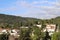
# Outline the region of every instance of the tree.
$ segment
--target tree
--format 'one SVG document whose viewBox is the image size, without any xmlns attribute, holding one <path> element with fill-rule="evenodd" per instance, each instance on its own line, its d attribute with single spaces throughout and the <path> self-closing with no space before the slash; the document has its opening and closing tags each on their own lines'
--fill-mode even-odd
<svg viewBox="0 0 60 40">
<path fill-rule="evenodd" d="M 24 28 L 22 29 L 20 29 L 20 38 L 19 36 L 20 40 L 31 40 L 30 36 L 31 30 L 31 28 L 26 29 Z"/>
<path fill-rule="evenodd" d="M 51 40 L 60 40 L 60 32 L 55 32 L 52 36 Z"/>
<path fill-rule="evenodd" d="M 32 27 L 32 33 L 33 33 L 33 35 L 31 35 L 31 38 L 32 40 L 40 40 L 41 37 L 41 29 L 37 27 L 36 26 Z M 34 35 L 34 36 L 33 36 Z"/>
<path fill-rule="evenodd" d="M 51 36 L 50 38 L 49 33 L 47 30 L 46 32 L 45 36 L 46 35 L 43 40 L 49 40 L 50 39 L 51 40 Z"/>
<path fill-rule="evenodd" d="M 0 35 L 0 40 L 9 40 L 9 34 L 6 34 L 4 33 Z"/>
</svg>

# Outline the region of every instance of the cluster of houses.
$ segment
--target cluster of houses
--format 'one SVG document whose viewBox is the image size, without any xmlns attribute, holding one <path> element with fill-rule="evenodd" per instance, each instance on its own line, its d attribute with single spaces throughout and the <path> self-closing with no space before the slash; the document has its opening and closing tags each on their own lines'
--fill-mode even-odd
<svg viewBox="0 0 60 40">
<path fill-rule="evenodd" d="M 7 29 L 0 28 L 0 34 L 7 33 L 8 33 L 9 31 L 10 35 L 14 35 L 14 36 L 18 35 L 19 30 L 17 29 L 11 29 L 7 28 Z"/>
<path fill-rule="evenodd" d="M 44 32 L 48 31 L 50 36 L 51 35 L 55 32 L 58 32 L 59 28 L 58 30 L 56 24 L 46 24 L 46 26 L 47 27 L 43 28 L 42 32 Z M 41 25 L 35 25 L 40 28 L 43 26 Z"/>
<path fill-rule="evenodd" d="M 14 37 L 19 37 L 20 35 L 19 35 L 19 30 L 18 29 L 10 29 L 11 28 L 3 29 L 3 28 L 0 28 L 0 34 L 7 33 L 9 32 L 10 35 L 11 35 L 10 40 L 13 40 L 13 37 L 12 36 L 14 36 Z M 52 35 L 54 32 L 58 32 L 58 30 L 56 24 L 46 24 L 46 27 L 44 28 L 43 29 L 42 32 L 48 31 L 49 32 L 49 35 Z M 37 24 L 36 26 L 40 28 L 43 26 L 39 24 L 39 25 Z M 28 27 L 21 27 L 21 28 L 28 28 Z M 32 34 L 33 35 L 33 34 Z M 12 39 L 11 39 L 12 38 Z"/>
<path fill-rule="evenodd" d="M 15 40 L 15 38 L 19 39 L 17 38 L 21 35 L 19 35 L 19 30 L 17 29 L 12 29 L 8 28 L 4 29 L 5 28 L 0 28 L 0 36 L 1 34 L 5 34 L 9 33 L 9 40 Z"/>
<path fill-rule="evenodd" d="M 58 32 L 59 30 L 58 26 L 55 25 L 57 24 L 45 24 L 45 28 L 43 28 L 42 32 L 44 32 L 48 31 L 50 36 L 55 32 Z M 37 25 L 33 25 L 39 27 L 40 28 L 43 26 L 40 24 L 35 24 Z M 27 27 L 20 27 L 23 28 L 29 28 Z M 32 35 L 34 35 L 33 32 Z"/>
</svg>

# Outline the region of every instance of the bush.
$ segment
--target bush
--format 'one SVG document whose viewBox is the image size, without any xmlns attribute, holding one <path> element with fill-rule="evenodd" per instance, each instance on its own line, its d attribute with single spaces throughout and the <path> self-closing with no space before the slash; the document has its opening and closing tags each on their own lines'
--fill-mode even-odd
<svg viewBox="0 0 60 40">
<path fill-rule="evenodd" d="M 1 34 L 0 36 L 0 40 L 8 40 L 9 36 L 10 35 L 5 34 Z"/>
<path fill-rule="evenodd" d="M 60 32 L 55 32 L 52 36 L 51 40 L 60 40 Z"/>
</svg>

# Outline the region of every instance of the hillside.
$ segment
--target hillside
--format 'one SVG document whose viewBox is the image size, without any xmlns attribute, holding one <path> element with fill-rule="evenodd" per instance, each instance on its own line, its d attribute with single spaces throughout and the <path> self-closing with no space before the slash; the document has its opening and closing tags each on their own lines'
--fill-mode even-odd
<svg viewBox="0 0 60 40">
<path fill-rule="evenodd" d="M 28 24 L 31 25 L 36 21 L 40 19 L 33 18 L 23 17 L 10 15 L 0 14 L 0 26 L 4 26 L 2 25 L 7 26 L 8 25 L 12 26 L 12 25 L 16 26 L 20 26 L 25 25 L 23 26 L 28 26 Z"/>
<path fill-rule="evenodd" d="M 8 27 L 6 26 L 13 27 L 11 26 L 15 27 L 26 26 L 32 26 L 33 24 L 37 24 L 39 20 L 40 24 L 52 23 L 55 24 L 59 24 L 60 26 L 60 17 L 58 17 L 50 19 L 43 20 L 34 18 L 23 17 L 10 15 L 0 14 L 0 27 Z"/>
</svg>

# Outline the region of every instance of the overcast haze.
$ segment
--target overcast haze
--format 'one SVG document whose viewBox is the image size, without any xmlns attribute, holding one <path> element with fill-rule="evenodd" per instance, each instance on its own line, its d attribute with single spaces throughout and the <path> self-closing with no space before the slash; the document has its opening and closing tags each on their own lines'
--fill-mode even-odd
<svg viewBox="0 0 60 40">
<path fill-rule="evenodd" d="M 40 18 L 44 19 L 49 18 L 53 18 L 59 16 L 60 16 L 60 0 L 0 0 L 0 13 L 11 15 L 22 16 L 23 17 L 27 17 Z"/>
</svg>

